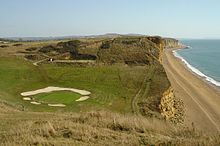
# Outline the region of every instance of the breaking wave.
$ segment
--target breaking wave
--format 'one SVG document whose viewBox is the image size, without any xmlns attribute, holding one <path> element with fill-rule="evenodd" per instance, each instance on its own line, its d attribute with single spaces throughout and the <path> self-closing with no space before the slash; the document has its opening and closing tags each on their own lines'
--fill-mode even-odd
<svg viewBox="0 0 220 146">
<path fill-rule="evenodd" d="M 176 52 L 176 50 L 173 51 L 174 56 L 180 59 L 181 59 L 182 63 L 183 61 L 184 63 L 191 71 L 195 73 L 201 77 L 202 77 L 207 81 L 215 85 L 220 87 L 220 82 L 217 81 L 210 77 L 206 75 L 196 68 L 189 63 L 181 56 Z"/>
</svg>

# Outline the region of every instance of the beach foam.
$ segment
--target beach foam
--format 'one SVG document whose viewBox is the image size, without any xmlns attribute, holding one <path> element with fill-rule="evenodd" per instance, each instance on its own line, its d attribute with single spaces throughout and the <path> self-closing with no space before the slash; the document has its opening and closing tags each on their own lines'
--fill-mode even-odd
<svg viewBox="0 0 220 146">
<path fill-rule="evenodd" d="M 204 78 L 205 78 L 205 80 L 219 87 L 220 87 L 220 82 L 217 81 L 201 72 L 201 71 L 194 67 L 190 64 L 181 56 L 177 53 L 177 50 L 173 50 L 172 53 L 173 51 L 174 56 L 180 59 L 181 59 L 182 63 L 183 61 L 184 63 L 191 71 Z"/>
</svg>

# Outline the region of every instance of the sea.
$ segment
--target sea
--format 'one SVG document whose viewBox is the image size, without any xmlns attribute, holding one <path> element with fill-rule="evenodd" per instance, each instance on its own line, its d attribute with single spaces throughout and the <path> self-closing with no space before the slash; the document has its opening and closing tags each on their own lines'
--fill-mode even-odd
<svg viewBox="0 0 220 146">
<path fill-rule="evenodd" d="M 180 41 L 182 44 L 187 46 L 187 48 L 173 51 L 174 55 L 182 60 L 189 69 L 212 84 L 213 84 L 220 87 L 220 40 L 193 40 L 187 40 L 185 39 Z"/>
</svg>

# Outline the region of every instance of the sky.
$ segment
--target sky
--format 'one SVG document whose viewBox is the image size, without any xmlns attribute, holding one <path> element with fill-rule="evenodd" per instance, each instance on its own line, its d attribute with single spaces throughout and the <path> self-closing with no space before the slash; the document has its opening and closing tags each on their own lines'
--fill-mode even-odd
<svg viewBox="0 0 220 146">
<path fill-rule="evenodd" d="M 109 33 L 115 33 L 126 34 L 131 33 L 135 34 L 158 35 L 166 37 L 183 38 L 220 38 L 220 0 L 0 0 L 0 37 L 37 37 L 60 36 L 87 35 L 93 35 Z"/>
</svg>

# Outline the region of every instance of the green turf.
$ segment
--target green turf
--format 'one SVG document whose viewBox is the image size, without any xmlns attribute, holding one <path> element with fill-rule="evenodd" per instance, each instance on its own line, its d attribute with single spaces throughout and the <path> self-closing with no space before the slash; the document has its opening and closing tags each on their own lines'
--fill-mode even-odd
<svg viewBox="0 0 220 146">
<path fill-rule="evenodd" d="M 119 112 L 131 112 L 131 99 L 136 93 L 140 87 L 143 79 L 147 71 L 147 67 L 145 66 L 130 67 L 121 65 L 106 66 L 86 67 L 79 67 L 68 65 L 46 64 L 36 67 L 30 61 L 26 61 L 22 58 L 10 57 L 0 57 L 0 99 L 16 106 L 24 106 L 26 110 L 35 111 L 54 111 L 58 110 L 71 111 L 88 111 L 93 110 L 106 109 Z M 73 104 L 69 104 L 64 108 L 60 109 L 60 108 L 49 107 L 45 104 L 41 105 L 33 105 L 27 101 L 23 101 L 20 93 L 28 91 L 36 90 L 42 88 L 48 87 L 49 86 L 55 86 L 62 87 L 83 89 L 91 92 L 91 98 L 85 101 L 81 102 L 74 102 Z"/>
<path fill-rule="evenodd" d="M 78 99 L 82 96 L 80 95 L 72 92 L 64 91 L 58 91 L 60 92 L 44 93 L 33 96 L 35 100 L 42 103 L 59 104 L 65 104 L 67 105 L 72 104 L 77 101 L 74 101 Z"/>
</svg>

